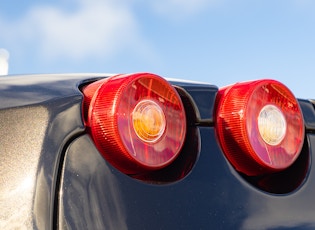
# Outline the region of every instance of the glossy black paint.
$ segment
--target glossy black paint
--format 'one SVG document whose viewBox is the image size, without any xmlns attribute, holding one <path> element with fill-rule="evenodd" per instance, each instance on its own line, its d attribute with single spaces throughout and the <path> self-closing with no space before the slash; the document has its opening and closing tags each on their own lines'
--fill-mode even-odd
<svg viewBox="0 0 315 230">
<path fill-rule="evenodd" d="M 215 103 L 214 99 L 218 91 L 218 87 L 208 84 L 198 84 L 175 82 L 171 82 L 176 88 L 184 101 L 187 108 L 189 106 L 188 112 L 194 111 L 194 115 L 195 117 L 194 121 L 194 125 L 206 125 L 208 126 L 213 124 L 213 115 Z M 189 118 L 187 122 L 190 122 Z M 189 100 L 189 105 L 187 104 Z"/>
<path fill-rule="evenodd" d="M 216 142 L 213 128 L 202 127 L 200 131 L 201 135 L 201 154 L 190 174 L 180 181 L 166 184 L 153 184 L 136 180 L 119 172 L 102 159 L 88 136 L 79 137 L 70 145 L 65 158 L 65 164 L 62 182 L 59 212 L 59 228 L 64 229 L 99 229 L 103 228 L 108 229 L 272 229 L 293 228 L 312 229 L 315 225 L 315 205 L 314 201 L 315 179 L 314 170 L 310 170 L 309 174 L 302 185 L 291 193 L 278 195 L 265 192 L 251 185 L 245 180 L 228 164 Z M 311 144 L 315 145 L 315 135 L 308 135 Z"/>
<path fill-rule="evenodd" d="M 85 131 L 81 117 L 81 111 L 82 95 L 78 88 L 79 84 L 87 79 L 92 79 L 99 76 L 81 75 L 30 75 L 28 76 L 16 76 L 0 77 L 0 173 L 1 177 L 0 190 L 0 229 L 49 229 L 53 228 L 53 223 L 56 188 L 60 163 L 60 158 L 67 143 L 76 136 Z"/>
<path fill-rule="evenodd" d="M 314 129 L 315 131 L 315 113 L 314 106 L 313 102 L 308 100 L 304 100 L 300 99 L 299 102 L 301 108 L 303 113 L 305 125 L 307 132 L 313 132 Z"/>
<path fill-rule="evenodd" d="M 264 178 L 247 178 L 235 171 L 225 158 L 216 139 L 213 116 L 215 96 L 218 88 L 212 85 L 172 81 L 184 102 L 188 120 L 188 131 L 185 145 L 178 159 L 165 169 L 143 175 L 125 175 L 114 168 L 101 157 L 86 131 L 81 117 L 82 95 L 78 86 L 109 75 L 88 74 L 82 75 L 60 75 L 14 76 L 0 78 L 0 200 L 0 229 L 193 229 L 315 229 L 315 173 L 312 161 L 315 153 L 315 113 L 313 103 L 307 100 L 299 100 L 304 115 L 306 130 L 306 137 L 303 151 L 297 164 L 292 166 L 284 175 L 269 175 Z M 285 185 L 290 188 L 284 190 Z"/>
</svg>

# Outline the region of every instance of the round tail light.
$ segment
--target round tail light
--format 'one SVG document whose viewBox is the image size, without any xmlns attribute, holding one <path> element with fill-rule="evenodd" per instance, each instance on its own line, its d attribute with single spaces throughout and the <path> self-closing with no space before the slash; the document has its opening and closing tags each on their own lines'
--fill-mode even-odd
<svg viewBox="0 0 315 230">
<path fill-rule="evenodd" d="M 179 96 L 174 88 L 164 79 L 156 75 L 145 73 L 134 74 L 118 75 L 92 83 L 83 89 L 85 97 L 84 103 L 86 120 L 86 124 L 95 143 L 101 154 L 114 166 L 125 173 L 130 174 L 135 174 L 150 170 L 159 169 L 166 166 L 172 162 L 177 156 L 182 147 L 185 138 L 186 128 L 186 119 L 183 105 Z"/>
<path fill-rule="evenodd" d="M 288 88 L 279 82 L 272 80 L 259 80 L 255 81 L 238 83 L 234 85 L 220 89 L 217 96 L 216 105 L 216 133 L 224 153 L 227 158 L 234 167 L 239 171 L 247 175 L 259 175 L 279 171 L 288 168 L 296 159 L 301 151 L 304 140 L 304 122 L 301 110 L 297 100 Z"/>
</svg>

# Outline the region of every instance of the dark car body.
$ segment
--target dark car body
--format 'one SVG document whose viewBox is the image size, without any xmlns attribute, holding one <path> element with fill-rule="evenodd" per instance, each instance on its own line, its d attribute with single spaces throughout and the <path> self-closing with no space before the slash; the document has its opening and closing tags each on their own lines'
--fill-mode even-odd
<svg viewBox="0 0 315 230">
<path fill-rule="evenodd" d="M 262 177 L 250 177 L 237 172 L 226 159 L 220 147 L 215 133 L 214 108 L 218 87 L 208 84 L 169 80 L 181 97 L 185 108 L 187 120 L 187 132 L 185 142 L 180 155 L 172 164 L 163 169 L 144 175 L 127 175 L 117 170 L 101 156 L 86 129 L 82 115 L 83 96 L 80 87 L 94 81 L 111 76 L 104 74 L 67 74 L 63 75 L 39 75 L 3 76 L 0 80 L 0 229 L 315 229 L 315 174 L 312 159 L 315 153 L 315 115 L 314 106 L 311 100 L 299 100 L 304 118 L 306 135 L 302 151 L 296 162 L 285 171 Z"/>
</svg>

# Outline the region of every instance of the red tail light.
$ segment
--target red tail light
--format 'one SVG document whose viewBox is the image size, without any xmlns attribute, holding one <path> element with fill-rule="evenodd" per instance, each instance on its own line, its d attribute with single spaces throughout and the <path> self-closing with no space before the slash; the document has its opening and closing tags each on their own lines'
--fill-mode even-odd
<svg viewBox="0 0 315 230">
<path fill-rule="evenodd" d="M 85 109 L 86 122 L 92 137 L 97 147 L 103 156 L 117 168 L 122 171 L 129 174 L 134 174 L 149 170 L 159 169 L 171 163 L 177 156 L 183 144 L 186 131 L 186 121 L 184 109 L 180 98 L 176 91 L 167 81 L 156 75 L 145 73 L 140 74 L 120 75 L 98 81 L 86 86 L 83 90 L 85 97 L 84 105 Z"/>
<path fill-rule="evenodd" d="M 304 123 L 302 114 L 298 102 L 289 89 L 279 82 L 272 80 L 259 80 L 257 81 L 239 83 L 219 90 L 216 103 L 216 129 L 217 135 L 224 153 L 232 165 L 239 171 L 247 175 L 260 175 L 285 169 L 291 165 L 299 155 L 304 141 Z"/>
</svg>

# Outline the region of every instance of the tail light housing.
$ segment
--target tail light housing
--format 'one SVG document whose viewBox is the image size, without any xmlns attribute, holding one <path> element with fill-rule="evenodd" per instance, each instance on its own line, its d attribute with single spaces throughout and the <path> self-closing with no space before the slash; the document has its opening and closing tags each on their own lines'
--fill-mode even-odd
<svg viewBox="0 0 315 230">
<path fill-rule="evenodd" d="M 123 172 L 129 174 L 136 174 L 162 168 L 170 164 L 178 155 L 184 142 L 186 131 L 186 118 L 184 108 L 180 98 L 175 89 L 165 80 L 157 75 L 146 73 L 139 73 L 137 74 L 128 74 L 118 75 L 92 83 L 83 88 L 84 100 L 84 113 L 86 125 L 96 146 L 105 159 L 106 159 L 114 166 Z"/>
<path fill-rule="evenodd" d="M 272 80 L 256 80 L 258 81 L 244 82 L 240 83 L 220 89 L 216 99 L 215 125 L 217 136 L 224 154 L 236 170 L 246 175 L 253 176 L 266 174 L 286 169 L 297 159 L 302 148 L 304 140 L 304 122 L 301 110 L 297 100 L 288 88 L 279 82 Z"/>
</svg>

